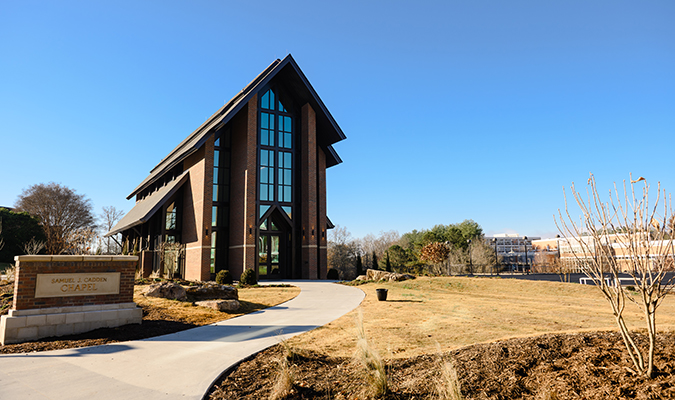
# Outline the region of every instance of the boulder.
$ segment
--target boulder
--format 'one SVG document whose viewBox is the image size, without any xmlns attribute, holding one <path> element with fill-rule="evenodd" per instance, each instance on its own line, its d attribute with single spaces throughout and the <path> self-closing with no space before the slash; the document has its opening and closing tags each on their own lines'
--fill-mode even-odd
<svg viewBox="0 0 675 400">
<path fill-rule="evenodd" d="M 366 280 L 381 281 L 381 280 L 390 281 L 401 281 L 411 279 L 415 279 L 414 275 L 395 273 L 370 269 L 368 269 L 366 273 Z"/>
<path fill-rule="evenodd" d="M 367 280 L 367 279 L 366 275 L 360 275 L 356 277 L 355 280 Z"/>
<path fill-rule="evenodd" d="M 236 311 L 240 307 L 240 303 L 236 300 L 206 300 L 202 301 L 199 301 L 195 303 L 198 306 L 210 308 L 219 311 Z"/>
<path fill-rule="evenodd" d="M 150 285 L 143 290 L 142 294 L 148 297 L 155 297 L 171 299 L 182 300 L 186 300 L 186 291 L 180 284 L 171 282 L 162 282 Z"/>
<path fill-rule="evenodd" d="M 389 278 L 389 281 L 402 281 L 411 279 L 415 279 L 416 277 L 413 275 L 408 274 L 392 273 Z"/>
<path fill-rule="evenodd" d="M 237 289 L 231 286 L 218 284 L 214 282 L 211 281 L 205 282 L 197 286 L 191 286 L 187 288 L 187 294 L 195 299 L 204 300 L 216 299 L 231 300 L 238 300 L 238 293 Z"/>
</svg>

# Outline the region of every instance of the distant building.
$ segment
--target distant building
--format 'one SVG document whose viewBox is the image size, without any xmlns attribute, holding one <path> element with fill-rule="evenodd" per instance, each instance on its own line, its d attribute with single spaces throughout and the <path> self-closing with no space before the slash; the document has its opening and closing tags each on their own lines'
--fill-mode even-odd
<svg viewBox="0 0 675 400">
<path fill-rule="evenodd" d="M 516 233 L 512 234 L 506 233 L 483 237 L 488 245 L 495 247 L 501 264 L 506 266 L 531 265 L 535 257 L 532 245 L 532 241 L 541 239 L 538 237 L 521 236 Z"/>
<path fill-rule="evenodd" d="M 258 279 L 280 279 L 284 278 L 325 279 L 327 271 L 327 231 L 332 225 L 326 214 L 326 169 L 342 162 L 332 145 L 346 138 L 343 132 L 292 57 L 288 56 L 282 60 L 276 60 L 165 157 L 127 198 L 136 197 L 136 205 L 107 235 L 122 233 L 123 240 L 132 244 L 140 242 L 142 270 L 145 275 L 161 268 L 159 249 L 162 242 L 179 242 L 185 246 L 185 256 L 177 274 L 188 280 L 209 280 L 220 270 L 229 270 L 236 280 L 245 269 L 253 269 Z"/>
<path fill-rule="evenodd" d="M 592 236 L 573 237 L 566 239 L 560 239 L 559 253 L 561 263 L 580 271 L 593 259 L 603 254 L 607 254 L 616 259 L 618 265 L 622 272 L 629 272 L 633 266 L 632 256 L 629 250 L 629 246 L 636 246 L 632 254 L 639 254 L 643 257 L 648 257 L 652 258 L 661 257 L 665 255 L 671 255 L 670 268 L 673 268 L 672 262 L 674 254 L 673 247 L 673 242 L 668 240 L 662 241 L 651 240 L 638 243 L 631 243 L 627 234 L 608 234 L 600 237 L 597 242 Z M 602 246 L 602 251 L 598 248 Z"/>
</svg>

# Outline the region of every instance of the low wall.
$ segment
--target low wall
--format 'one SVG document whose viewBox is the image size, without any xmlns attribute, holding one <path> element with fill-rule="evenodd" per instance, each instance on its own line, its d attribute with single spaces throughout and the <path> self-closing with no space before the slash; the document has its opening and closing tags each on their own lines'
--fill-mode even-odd
<svg viewBox="0 0 675 400">
<path fill-rule="evenodd" d="M 134 280 L 138 256 L 36 256 L 15 256 L 16 270 L 13 305 L 8 314 L 0 319 L 0 344 L 18 343 L 48 337 L 80 333 L 104 327 L 114 327 L 132 323 L 141 323 L 142 311 L 133 301 Z"/>
</svg>

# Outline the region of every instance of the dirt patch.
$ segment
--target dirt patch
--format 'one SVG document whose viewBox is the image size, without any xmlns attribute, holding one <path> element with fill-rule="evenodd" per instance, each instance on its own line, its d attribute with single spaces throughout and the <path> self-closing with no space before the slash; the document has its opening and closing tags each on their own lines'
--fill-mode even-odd
<svg viewBox="0 0 675 400">
<path fill-rule="evenodd" d="M 134 300 L 143 310 L 143 319 L 142 324 L 129 325 L 113 328 L 104 328 L 81 334 L 42 339 L 38 341 L 0 346 L 0 353 L 22 353 L 82 347 L 133 340 L 139 340 L 177 332 L 217 322 L 282 303 L 295 297 L 301 290 L 296 287 L 261 287 L 239 289 L 240 309 L 235 312 L 222 312 L 196 306 L 191 302 L 185 302 L 155 298 L 147 298 L 141 295 L 143 285 L 136 285 Z M 9 293 L 9 307 L 13 294 L 13 285 L 0 285 L 0 300 L 5 301 L 4 293 Z M 12 292 L 6 292 L 10 286 Z M 1 313 L 5 314 L 7 309 Z"/>
<path fill-rule="evenodd" d="M 457 370 L 462 392 L 466 399 L 585 399 L 589 400 L 622 399 L 675 399 L 675 332 L 659 334 L 656 362 L 658 373 L 654 379 L 649 380 L 632 375 L 627 369 L 630 365 L 625 353 L 620 335 L 612 332 L 589 332 L 573 334 L 551 334 L 529 338 L 521 338 L 475 345 L 444 353 L 443 358 L 452 362 Z M 368 388 L 363 367 L 352 358 L 335 358 L 307 350 L 290 362 L 295 384 L 290 399 L 368 399 Z M 267 398 L 274 384 L 283 350 L 281 346 L 275 346 L 242 363 L 213 387 L 208 395 L 210 400 Z M 440 355 L 423 355 L 404 359 L 399 358 L 386 361 L 391 391 L 384 399 L 419 399 L 438 398 Z"/>
</svg>

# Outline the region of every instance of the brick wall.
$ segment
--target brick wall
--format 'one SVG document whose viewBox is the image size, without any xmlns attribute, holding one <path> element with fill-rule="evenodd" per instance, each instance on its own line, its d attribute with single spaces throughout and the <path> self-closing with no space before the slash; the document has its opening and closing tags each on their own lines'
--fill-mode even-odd
<svg viewBox="0 0 675 400">
<path fill-rule="evenodd" d="M 16 256 L 16 274 L 14 292 L 13 309 L 18 310 L 106 304 L 124 303 L 133 302 L 134 280 L 138 257 L 134 256 L 36 256 Z M 35 298 L 36 274 L 79 273 L 101 273 L 104 272 L 120 272 L 120 294 L 108 295 L 78 296 Z"/>
<path fill-rule="evenodd" d="M 183 203 L 182 242 L 186 245 L 185 258 L 185 280 L 208 280 L 210 276 L 210 236 L 206 234 L 210 232 L 212 206 L 213 142 L 213 137 L 210 137 L 202 147 L 184 161 L 184 169 L 189 170 L 189 181 L 183 186 Z"/>
<path fill-rule="evenodd" d="M 317 190 L 316 117 L 315 112 L 309 104 L 305 104 L 301 111 L 301 143 L 300 168 L 302 172 L 301 187 L 302 198 L 301 209 L 301 226 L 302 232 L 301 251 L 301 279 L 319 279 L 318 262 L 318 241 L 316 237 L 320 236 L 317 215 L 317 205 L 318 195 Z"/>
<path fill-rule="evenodd" d="M 318 229 L 318 262 L 319 279 L 327 279 L 327 221 L 326 188 L 326 158 L 324 153 L 319 147 L 317 150 L 318 160 L 317 164 L 318 192 L 318 213 L 317 217 Z"/>
<path fill-rule="evenodd" d="M 254 95 L 248 103 L 233 119 L 232 125 L 231 160 L 231 177 L 229 251 L 229 269 L 234 279 L 238 279 L 245 268 L 255 268 L 255 242 L 257 226 L 256 218 L 257 174 L 257 95 Z"/>
</svg>

